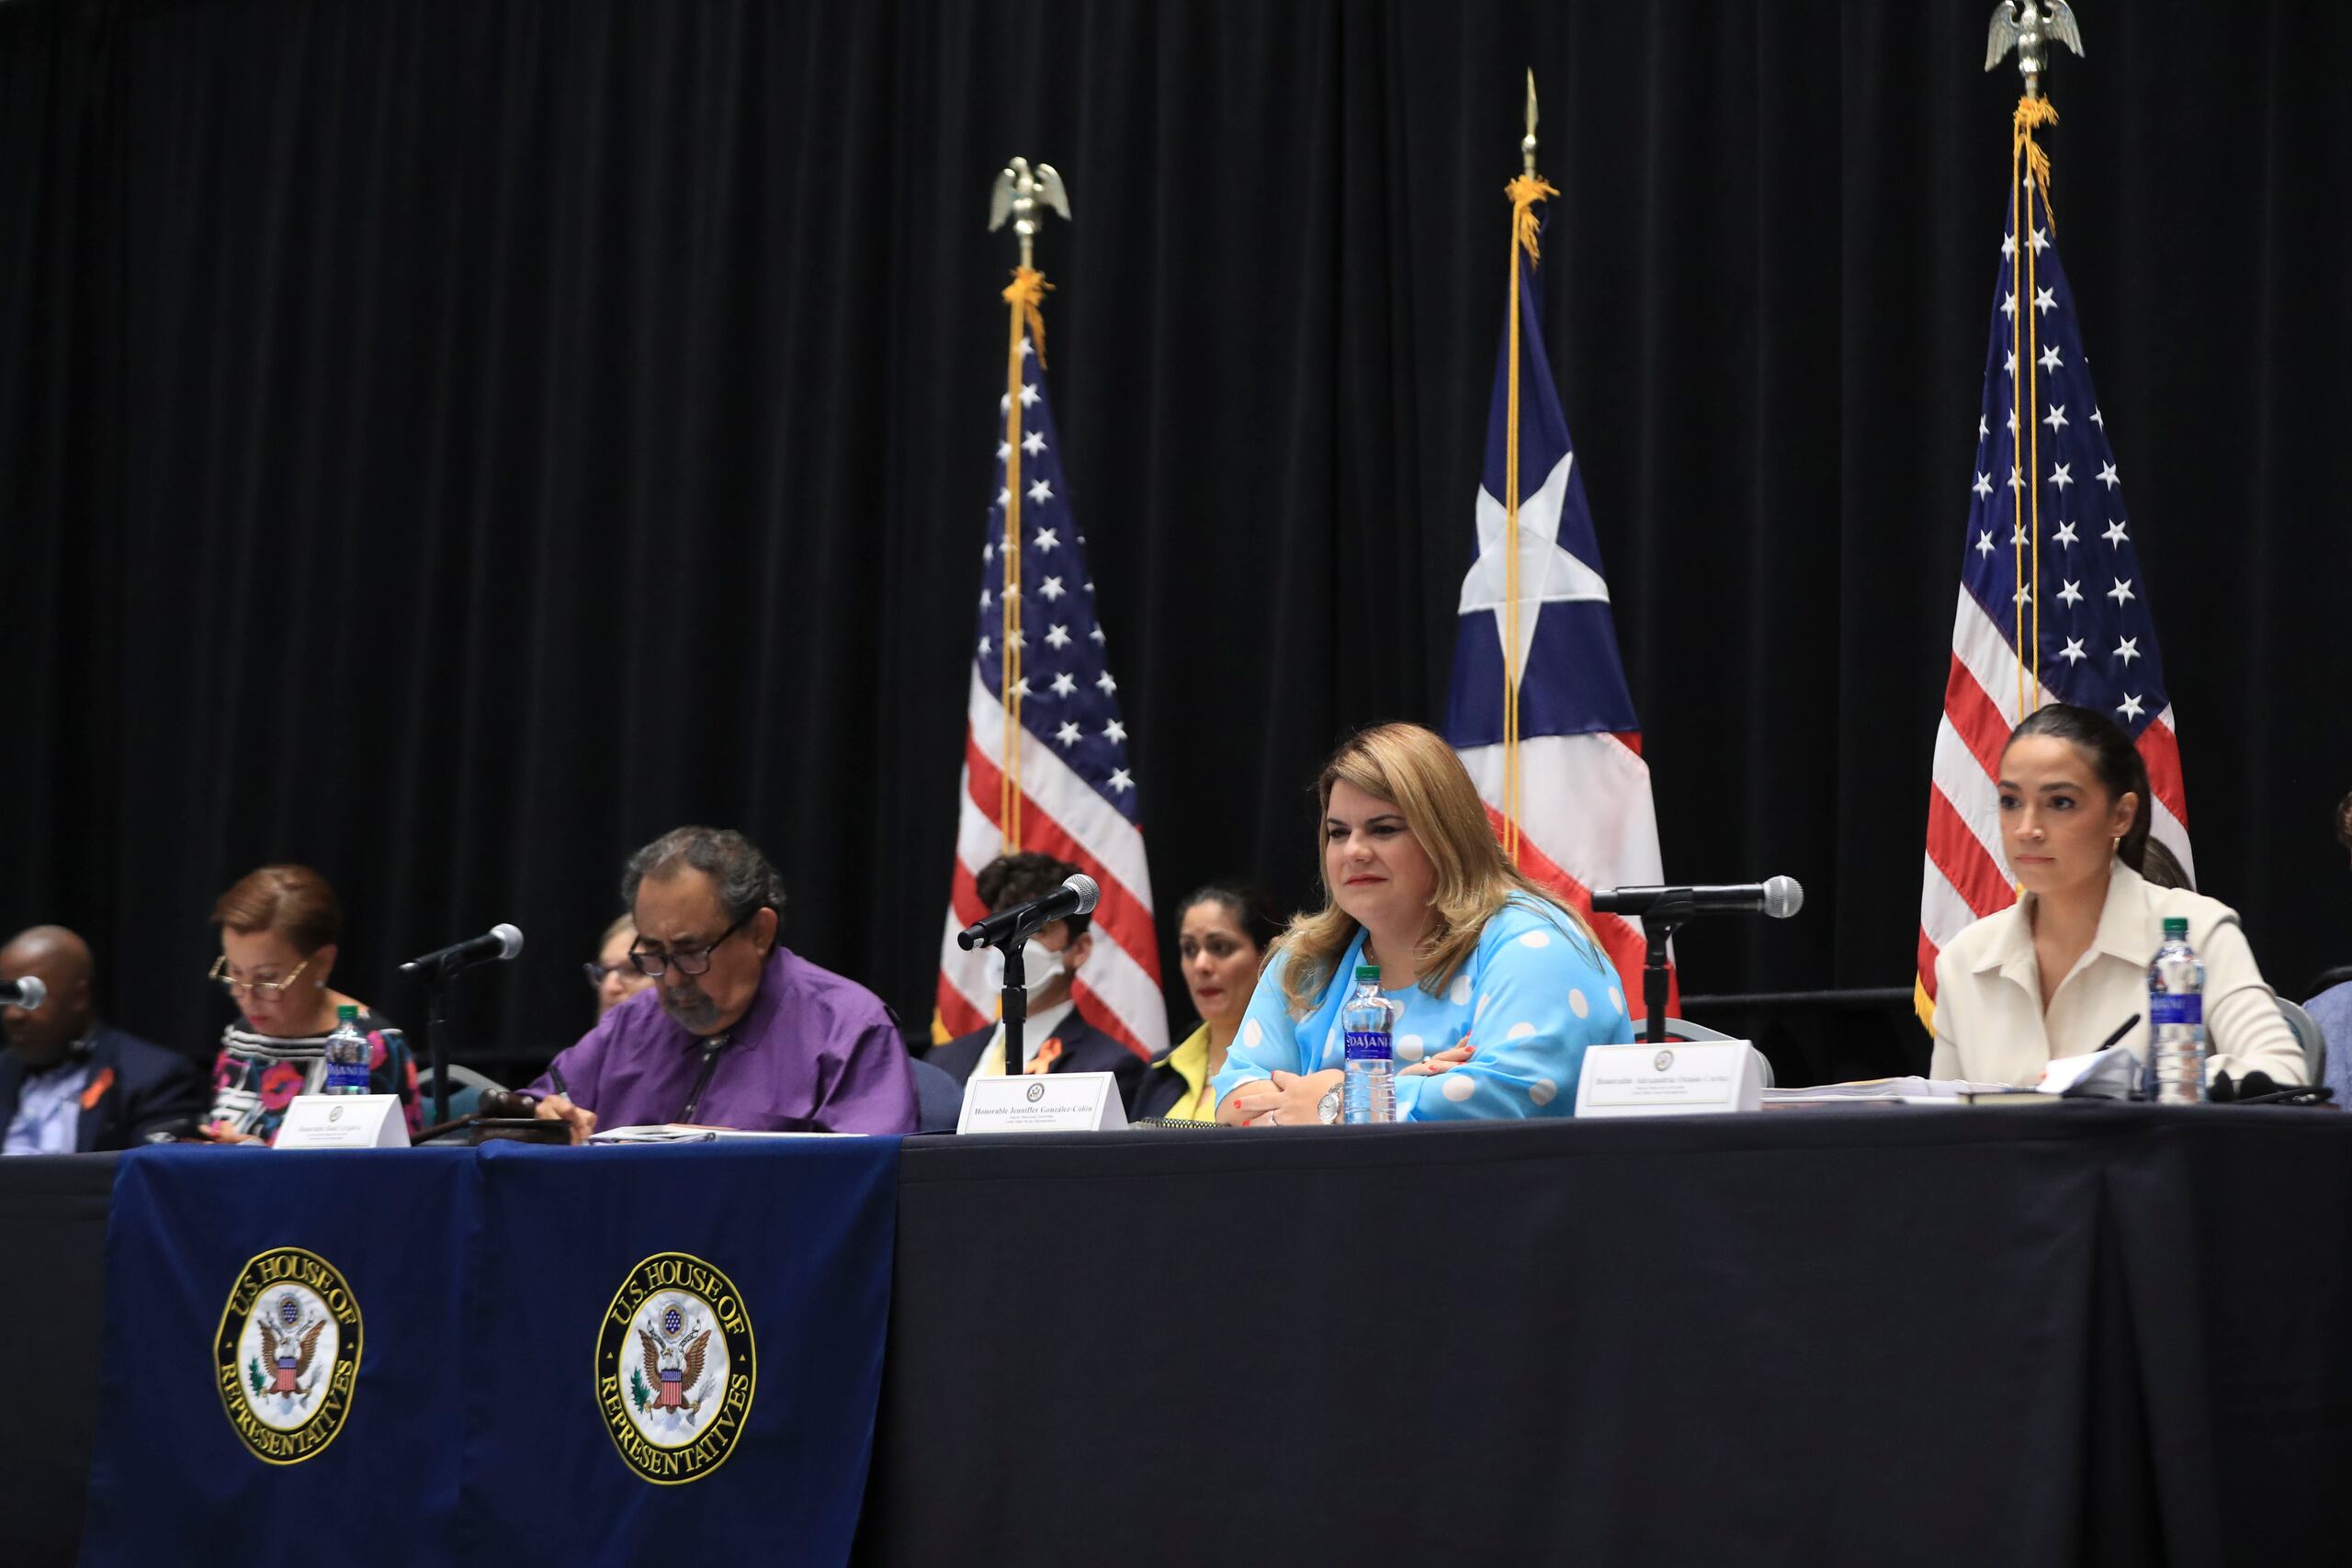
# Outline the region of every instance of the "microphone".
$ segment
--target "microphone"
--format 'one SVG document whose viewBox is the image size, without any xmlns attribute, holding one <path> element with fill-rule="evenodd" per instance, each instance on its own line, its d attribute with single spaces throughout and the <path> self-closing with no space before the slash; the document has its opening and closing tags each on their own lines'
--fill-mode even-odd
<svg viewBox="0 0 2352 1568">
<path fill-rule="evenodd" d="M 14 1006 L 29 1011 L 39 1009 L 44 1002 L 48 994 L 45 983 L 36 976 L 26 976 L 13 982 L 0 984 L 0 1006 Z"/>
<path fill-rule="evenodd" d="M 1638 919 L 1660 905 L 1677 905 L 1690 913 L 1714 911 L 1758 912 L 1777 919 L 1792 917 L 1803 907 L 1804 892 L 1798 881 L 1786 875 L 1776 875 L 1760 884 L 1707 886 L 1635 886 L 1597 891 L 1592 895 L 1591 907 L 1596 912 L 1611 912 Z"/>
<path fill-rule="evenodd" d="M 481 962 L 514 959 L 523 949 L 525 934 L 512 923 L 501 923 L 485 934 L 440 948 L 401 965 L 401 974 L 428 980 L 446 977 Z"/>
<path fill-rule="evenodd" d="M 959 932 L 956 939 L 961 948 L 967 951 L 983 944 L 994 945 L 1012 938 L 1023 937 L 1051 921 L 1092 912 L 1100 897 L 1098 884 L 1082 873 L 1067 878 L 1059 887 L 1040 898 L 998 912 Z"/>
</svg>

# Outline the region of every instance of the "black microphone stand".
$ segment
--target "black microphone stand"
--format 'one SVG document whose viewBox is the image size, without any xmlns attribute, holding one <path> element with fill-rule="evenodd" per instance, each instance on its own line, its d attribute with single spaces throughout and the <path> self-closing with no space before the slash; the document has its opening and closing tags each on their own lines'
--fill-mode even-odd
<svg viewBox="0 0 2352 1568">
<path fill-rule="evenodd" d="M 433 1079 L 434 1118 L 436 1123 L 449 1121 L 447 1068 L 446 995 L 447 979 L 446 971 L 437 969 L 426 981 L 427 1005 L 426 1031 L 428 1057 Z"/>
<path fill-rule="evenodd" d="M 447 988 L 454 975 L 464 971 L 443 961 L 427 965 L 414 962 L 401 966 L 402 971 L 425 985 L 427 1003 L 426 1048 L 433 1087 L 434 1122 L 446 1123 L 449 1119 L 447 1073 L 447 1056 L 446 1002 Z"/>
<path fill-rule="evenodd" d="M 1025 1061 L 1024 1031 L 1026 1013 L 1025 967 L 1023 950 L 1030 933 L 1015 929 L 996 945 L 1003 962 L 1001 1010 L 1005 1053 L 1005 1077 L 1020 1077 Z"/>
<path fill-rule="evenodd" d="M 1696 912 L 1690 890 L 1678 888 L 1657 898 L 1642 916 L 1645 944 L 1643 981 L 1645 1014 L 1645 1043 L 1661 1044 L 1667 1042 L 1666 1019 L 1670 975 L 1668 946 L 1674 932 Z"/>
</svg>

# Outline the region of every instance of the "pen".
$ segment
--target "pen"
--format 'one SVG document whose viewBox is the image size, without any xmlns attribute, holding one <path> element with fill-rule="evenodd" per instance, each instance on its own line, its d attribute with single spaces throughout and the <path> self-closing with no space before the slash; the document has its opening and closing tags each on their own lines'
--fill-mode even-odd
<svg viewBox="0 0 2352 1568">
<path fill-rule="evenodd" d="M 2107 1037 L 2096 1050 L 2103 1051 L 2115 1046 L 2140 1021 L 2142 1015 L 2136 1012 L 2128 1018 Z M 560 1089 L 562 1081 L 558 1077 L 556 1081 Z"/>
<path fill-rule="evenodd" d="M 568 1085 L 557 1062 L 551 1060 L 548 1071 L 549 1079 L 556 1092 L 568 1100 L 571 1098 Z M 2137 1020 L 2136 1014 L 2132 1021 Z M 2126 1029 L 2131 1026 L 2127 1022 Z"/>
</svg>

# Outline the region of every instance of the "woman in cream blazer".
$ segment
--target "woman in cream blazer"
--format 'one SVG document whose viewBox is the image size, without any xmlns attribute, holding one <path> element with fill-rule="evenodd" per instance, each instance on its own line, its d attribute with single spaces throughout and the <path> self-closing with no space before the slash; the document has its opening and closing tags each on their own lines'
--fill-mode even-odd
<svg viewBox="0 0 2352 1568">
<path fill-rule="evenodd" d="M 1939 953 L 1931 1077 L 2026 1085 L 2038 1081 L 2050 1059 L 2097 1049 L 2129 1017 L 2142 1015 L 2120 1042 L 2145 1061 L 2148 1042 L 2146 974 L 2167 917 L 2188 919 L 2188 939 L 2206 966 L 2203 1010 L 2211 1072 L 2240 1077 L 2259 1070 L 2279 1083 L 2303 1082 L 2308 1068 L 2231 908 L 2187 889 L 2158 887 L 2138 874 L 2151 824 L 2146 766 L 2123 731 L 2097 711 L 2052 703 L 2018 725 L 2003 750 L 1998 784 L 2003 847 L 2023 895 L 2016 905 L 1973 923 Z"/>
</svg>

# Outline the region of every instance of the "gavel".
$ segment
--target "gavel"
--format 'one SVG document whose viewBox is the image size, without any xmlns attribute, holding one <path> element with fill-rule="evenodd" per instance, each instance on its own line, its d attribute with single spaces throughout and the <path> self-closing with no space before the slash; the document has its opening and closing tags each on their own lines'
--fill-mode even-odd
<svg viewBox="0 0 2352 1568">
<path fill-rule="evenodd" d="M 421 1144 L 470 1128 L 467 1142 L 475 1145 L 499 1139 L 567 1145 L 570 1141 L 569 1124 L 560 1120 L 536 1117 L 537 1097 L 519 1090 L 498 1089 L 482 1091 L 475 1111 L 424 1130 L 414 1141 Z"/>
</svg>

